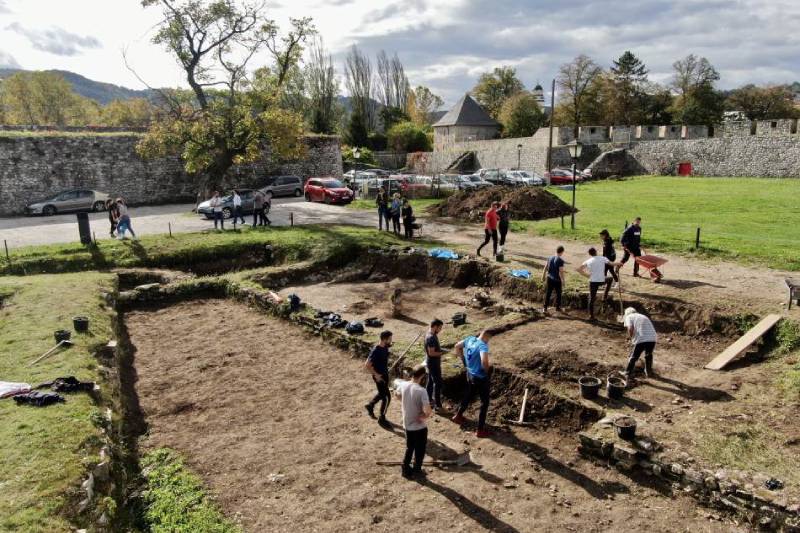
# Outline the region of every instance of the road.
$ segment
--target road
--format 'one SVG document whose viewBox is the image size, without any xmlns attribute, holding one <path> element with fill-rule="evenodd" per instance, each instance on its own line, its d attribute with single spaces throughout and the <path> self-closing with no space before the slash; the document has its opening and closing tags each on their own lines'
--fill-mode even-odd
<svg viewBox="0 0 800 533">
<path fill-rule="evenodd" d="M 6 241 L 9 249 L 32 245 L 77 242 L 79 238 L 75 213 L 50 216 L 0 218 L 0 240 Z M 192 213 L 193 204 L 172 204 L 166 205 L 131 208 L 132 225 L 137 235 L 168 233 L 170 227 L 173 233 L 201 231 L 213 227 L 213 223 Z M 301 198 L 274 199 L 269 216 L 274 225 L 289 225 L 291 214 L 296 224 L 339 223 L 362 224 L 367 225 L 373 222 L 371 214 L 335 206 L 307 203 Z M 108 232 L 109 228 L 107 213 L 90 213 L 90 226 L 97 239 L 109 238 Z M 232 227 L 231 221 L 226 221 L 226 228 Z M 247 222 L 251 222 L 252 217 L 245 217 Z"/>
</svg>

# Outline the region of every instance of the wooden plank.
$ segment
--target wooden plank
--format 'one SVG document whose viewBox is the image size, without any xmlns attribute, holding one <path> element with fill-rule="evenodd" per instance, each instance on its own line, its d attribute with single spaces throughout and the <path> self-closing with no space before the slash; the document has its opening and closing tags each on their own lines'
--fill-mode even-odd
<svg viewBox="0 0 800 533">
<path fill-rule="evenodd" d="M 742 353 L 780 321 L 781 315 L 771 314 L 765 317 L 755 326 L 706 365 L 705 369 L 720 370 Z"/>
</svg>

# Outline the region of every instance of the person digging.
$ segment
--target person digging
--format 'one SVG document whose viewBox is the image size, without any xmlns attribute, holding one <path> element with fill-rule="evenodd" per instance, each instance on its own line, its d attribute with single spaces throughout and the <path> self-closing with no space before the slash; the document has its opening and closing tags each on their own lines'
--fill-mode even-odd
<svg viewBox="0 0 800 533">
<path fill-rule="evenodd" d="M 470 336 L 456 344 L 455 352 L 461 359 L 466 369 L 467 384 L 462 401 L 458 410 L 452 421 L 459 425 L 463 425 L 466 421 L 463 414 L 469 406 L 475 394 L 479 395 L 481 403 L 476 434 L 477 438 L 486 438 L 492 434 L 485 428 L 490 398 L 490 388 L 491 366 L 488 343 L 493 335 L 493 330 L 482 330 L 479 336 Z"/>
<path fill-rule="evenodd" d="M 620 240 L 624 250 L 624 254 L 622 259 L 616 269 L 618 273 L 622 267 L 629 260 L 632 255 L 634 258 L 642 256 L 641 243 L 641 217 L 636 217 L 631 225 L 623 233 Z M 640 277 L 639 272 L 639 264 L 634 260 L 633 273 L 634 277 Z"/>
<path fill-rule="evenodd" d="M 375 419 L 374 407 L 380 401 L 380 413 L 378 419 L 378 424 L 385 428 L 391 428 L 391 425 L 386 418 L 386 413 L 390 403 L 391 399 L 388 380 L 389 376 L 388 370 L 389 348 L 392 344 L 392 332 L 387 330 L 381 333 L 379 343 L 374 346 L 370 352 L 365 364 L 365 371 L 370 373 L 377 389 L 377 394 L 370 402 L 365 405 L 365 409 L 371 418 Z"/>
<path fill-rule="evenodd" d="M 590 297 L 588 306 L 590 315 L 590 320 L 596 320 L 594 312 L 595 301 L 597 293 L 600 287 L 607 285 L 606 276 L 606 265 L 616 266 L 619 264 L 611 262 L 608 258 L 597 255 L 597 250 L 593 247 L 588 249 L 589 258 L 576 270 L 582 275 L 589 278 Z M 606 299 L 608 294 L 606 290 Z"/>
<path fill-rule="evenodd" d="M 565 279 L 565 271 L 564 267 L 565 263 L 562 257 L 564 252 L 564 246 L 557 246 L 556 255 L 549 258 L 542 272 L 542 281 L 546 286 L 543 312 L 547 314 L 550 303 L 551 296 L 555 291 L 555 304 L 557 312 L 562 312 L 562 292 Z"/>
<path fill-rule="evenodd" d="M 645 377 L 654 377 L 653 363 L 654 351 L 657 339 L 657 335 L 651 320 L 646 316 L 637 312 L 634 308 L 630 307 L 625 309 L 624 314 L 624 326 L 633 346 L 627 365 L 626 370 L 622 373 L 626 379 L 630 379 L 633 375 L 636 364 L 643 352 L 645 355 L 645 365 L 644 369 Z"/>
<path fill-rule="evenodd" d="M 406 478 L 424 474 L 422 470 L 422 465 L 426 450 L 428 429 L 427 420 L 432 414 L 432 410 L 427 392 L 424 386 L 428 369 L 423 365 L 418 365 L 413 368 L 410 381 L 395 379 L 395 391 L 401 402 L 402 419 L 406 438 L 406 449 L 401 469 L 402 476 Z M 413 469 L 411 465 L 412 455 L 414 460 Z"/>
</svg>

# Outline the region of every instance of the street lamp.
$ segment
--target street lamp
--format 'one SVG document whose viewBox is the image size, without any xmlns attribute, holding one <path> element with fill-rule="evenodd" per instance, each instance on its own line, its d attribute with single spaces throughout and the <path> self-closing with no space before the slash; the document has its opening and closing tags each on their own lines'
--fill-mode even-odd
<svg viewBox="0 0 800 533">
<path fill-rule="evenodd" d="M 518 144 L 517 146 L 518 154 L 518 161 L 517 170 L 520 170 L 520 167 L 522 144 Z"/>
<path fill-rule="evenodd" d="M 354 195 L 358 184 L 358 161 L 361 155 L 358 147 L 355 147 L 352 152 L 353 157 L 355 161 L 355 168 L 353 187 Z"/>
<path fill-rule="evenodd" d="M 575 230 L 575 212 L 576 190 L 576 180 L 577 164 L 582 152 L 582 143 L 576 140 L 574 140 L 567 145 L 572 159 L 572 171 L 573 175 L 572 184 L 573 185 L 572 192 L 571 230 Z"/>
</svg>

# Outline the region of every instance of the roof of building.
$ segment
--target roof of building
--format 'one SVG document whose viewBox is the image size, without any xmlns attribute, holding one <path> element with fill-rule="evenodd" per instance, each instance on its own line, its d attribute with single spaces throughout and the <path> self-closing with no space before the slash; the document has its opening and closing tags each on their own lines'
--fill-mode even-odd
<svg viewBox="0 0 800 533">
<path fill-rule="evenodd" d="M 537 82 L 537 84 L 534 88 L 534 91 L 543 91 L 543 88 L 540 83 L 539 85 Z"/>
<path fill-rule="evenodd" d="M 456 104 L 453 108 L 448 111 L 433 127 L 456 126 L 492 126 L 496 127 L 500 124 L 490 117 L 484 110 L 469 94 L 465 94 Z"/>
</svg>

